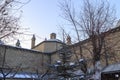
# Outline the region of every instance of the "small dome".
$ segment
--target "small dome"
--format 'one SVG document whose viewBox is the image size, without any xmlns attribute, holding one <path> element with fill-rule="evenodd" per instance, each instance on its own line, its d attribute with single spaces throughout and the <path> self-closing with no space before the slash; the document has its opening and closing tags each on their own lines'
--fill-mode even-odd
<svg viewBox="0 0 120 80">
<path fill-rule="evenodd" d="M 50 35 L 50 39 L 56 39 L 56 33 L 51 33 Z"/>
</svg>

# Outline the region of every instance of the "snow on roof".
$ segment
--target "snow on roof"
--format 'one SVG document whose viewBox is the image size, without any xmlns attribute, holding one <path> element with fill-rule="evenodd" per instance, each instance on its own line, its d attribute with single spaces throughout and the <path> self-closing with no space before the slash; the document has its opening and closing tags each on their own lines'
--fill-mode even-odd
<svg viewBox="0 0 120 80">
<path fill-rule="evenodd" d="M 105 72 L 109 72 L 120 71 L 120 63 L 115 63 L 117 64 L 112 64 L 104 68 L 102 72 L 105 73 Z"/>
<path fill-rule="evenodd" d="M 83 71 L 79 70 L 78 70 L 74 72 L 72 72 L 76 75 L 83 75 L 84 74 Z"/>
<path fill-rule="evenodd" d="M 45 41 L 53 41 L 62 43 L 62 41 L 58 39 L 50 39 Z"/>
<path fill-rule="evenodd" d="M 15 73 L 10 73 L 5 77 L 8 78 L 20 78 L 18 79 L 23 78 L 21 79 L 28 78 L 33 78 L 31 79 L 35 78 L 38 78 L 38 75 L 36 74 L 25 73 L 21 73 L 13 74 Z M 0 73 L 0 78 L 3 78 L 4 77 L 2 73 Z"/>
</svg>

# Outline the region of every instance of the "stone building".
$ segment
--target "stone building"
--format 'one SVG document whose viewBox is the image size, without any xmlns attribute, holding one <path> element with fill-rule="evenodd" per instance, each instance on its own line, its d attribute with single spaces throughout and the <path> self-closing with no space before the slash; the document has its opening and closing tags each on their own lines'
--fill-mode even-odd
<svg viewBox="0 0 120 80">
<path fill-rule="evenodd" d="M 41 75 L 47 72 L 47 70 L 49 70 L 50 65 L 55 62 L 55 61 L 59 59 L 58 54 L 56 54 L 56 51 L 60 50 L 62 47 L 62 46 L 64 43 L 58 39 L 56 39 L 56 35 L 55 33 L 51 33 L 50 35 L 50 39 L 48 40 L 46 40 L 42 42 L 37 45 L 35 45 L 35 36 L 33 35 L 31 42 L 31 49 L 25 49 L 20 47 L 20 43 L 18 39 L 18 42 L 17 40 L 16 47 L 11 46 L 2 44 L 0 46 L 0 69 L 2 69 L 0 76 L 3 76 L 6 78 L 17 78 L 19 80 L 19 78 L 22 79 L 28 80 L 36 78 L 38 78 L 40 74 Z M 3 75 L 2 72 L 6 72 L 6 71 L 9 72 L 8 75 L 4 76 L 4 73 Z M 9 70 L 13 69 L 12 71 Z M 7 68 L 8 70 L 6 70 Z M 14 73 L 14 77 L 13 75 Z"/>
<path fill-rule="evenodd" d="M 114 68 L 116 67 L 109 68 L 110 69 L 109 70 L 105 70 L 105 69 L 109 69 L 107 68 L 106 68 L 107 66 L 117 64 L 117 65 L 120 64 L 120 25 L 119 25 L 120 23 L 118 23 L 117 26 L 110 30 L 103 33 L 104 34 L 106 35 L 103 45 L 101 55 L 100 62 L 101 70 L 105 71 L 109 71 L 107 72 L 103 72 L 102 76 L 103 74 L 107 77 L 110 76 L 112 77 L 111 78 L 110 80 L 116 80 L 115 76 L 116 76 L 116 74 L 118 75 L 117 78 L 119 78 L 120 80 L 120 68 L 119 70 L 115 70 L 114 72 Z M 82 41 L 75 44 L 71 45 L 71 49 L 75 50 L 75 55 L 78 55 L 77 56 L 75 59 L 75 56 L 74 57 L 75 60 L 76 58 L 80 59 L 81 57 L 80 52 L 80 47 L 79 49 L 80 45 L 81 45 L 83 57 L 82 58 L 84 58 L 86 60 L 87 64 L 88 70 L 90 70 L 94 68 L 93 61 L 93 56 L 91 43 L 90 39 L 86 39 Z M 102 80 L 108 80 L 108 78 L 104 79 Z M 113 74 L 115 74 L 113 75 L 111 76 L 111 72 Z"/>
<path fill-rule="evenodd" d="M 56 38 L 56 34 L 55 33 L 51 33 L 50 35 L 50 39 L 44 41 L 36 45 L 35 46 L 35 41 L 36 39 L 34 34 L 31 41 L 31 49 L 26 49 L 19 47 L 20 43 L 15 45 L 18 45 L 15 47 L 2 44 L 0 44 L 0 69 L 1 69 L 3 73 L 4 71 L 6 74 L 7 70 L 9 72 L 8 76 L 4 76 L 6 77 L 13 78 L 13 77 L 18 79 L 32 80 L 39 77 L 41 77 L 37 75 L 41 75 L 47 72 L 48 69 L 49 71 L 50 65 L 55 63 L 55 61 L 59 60 L 59 51 L 65 43 Z M 105 55 L 104 52 L 103 50 L 103 52 L 101 60 L 103 66 L 107 65 L 106 64 L 106 58 L 108 62 L 108 64 L 112 64 L 115 63 L 120 62 L 120 27 L 118 24 L 117 27 L 114 28 L 109 31 L 106 32 L 107 35 L 105 39 L 105 46 L 106 46 L 108 50 L 105 51 L 107 51 Z M 79 53 L 80 51 L 79 46 L 81 43 L 82 47 L 83 55 L 86 60 L 87 60 L 88 66 L 92 65 L 92 55 L 90 52 L 91 48 L 89 39 L 84 40 L 80 42 L 73 44 L 71 44 L 71 38 L 68 34 L 67 40 L 66 38 L 67 42 L 66 44 L 70 46 L 70 47 L 73 52 L 73 53 L 71 61 L 77 61 L 77 59 L 81 59 L 81 57 Z M 22 76 L 21 78 L 20 76 L 21 74 Z M 1 73 L 0 76 L 2 75 Z M 19 76 L 17 76 L 18 74 Z"/>
<path fill-rule="evenodd" d="M 106 35 L 102 49 L 103 49 L 101 53 L 101 62 L 103 66 L 106 66 L 106 58 L 108 63 L 108 64 L 112 64 L 115 63 L 120 62 L 120 25 L 117 25 L 116 27 L 104 33 Z M 89 63 L 91 62 L 92 65 L 92 59 L 93 56 L 91 52 L 92 52 L 91 48 L 92 49 L 90 40 L 89 39 L 85 39 L 87 40 L 84 40 L 75 44 L 74 44 L 70 47 L 74 47 L 78 57 L 81 58 L 80 54 L 79 53 L 80 51 L 79 46 L 81 43 L 83 57 L 87 60 L 88 60 L 88 64 Z M 106 51 L 105 53 L 105 49 L 106 47 Z"/>
<path fill-rule="evenodd" d="M 42 52 L 50 52 L 48 53 L 53 52 L 59 50 L 62 48 L 63 42 L 58 39 L 56 39 L 56 34 L 55 33 L 51 33 L 50 35 L 50 39 L 48 40 L 45 39 L 44 41 L 36 45 L 35 44 L 35 36 L 33 35 L 31 43 L 31 49 L 36 50 Z"/>
</svg>

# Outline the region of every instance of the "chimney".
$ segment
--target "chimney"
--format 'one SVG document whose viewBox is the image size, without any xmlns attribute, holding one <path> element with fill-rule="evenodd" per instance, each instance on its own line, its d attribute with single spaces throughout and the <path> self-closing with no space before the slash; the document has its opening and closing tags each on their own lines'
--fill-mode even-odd
<svg viewBox="0 0 120 80">
<path fill-rule="evenodd" d="M 51 33 L 50 35 L 50 39 L 56 39 L 56 34 L 55 33 Z"/>
<path fill-rule="evenodd" d="M 35 41 L 36 39 L 34 34 L 31 40 L 31 50 L 35 45 Z"/>
<path fill-rule="evenodd" d="M 67 45 L 70 45 L 71 43 L 71 38 L 68 34 L 66 41 L 67 41 Z"/>
<path fill-rule="evenodd" d="M 16 43 L 16 47 L 21 47 L 19 39 L 18 39 Z"/>
</svg>

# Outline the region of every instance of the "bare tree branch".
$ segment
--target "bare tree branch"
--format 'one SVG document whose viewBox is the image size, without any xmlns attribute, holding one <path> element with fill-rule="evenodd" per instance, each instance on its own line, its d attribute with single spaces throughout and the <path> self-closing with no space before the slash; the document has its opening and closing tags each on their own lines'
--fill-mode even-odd
<svg viewBox="0 0 120 80">
<path fill-rule="evenodd" d="M 113 28 L 113 26 L 116 20 L 115 14 L 115 10 L 113 8 L 112 9 L 110 5 L 107 1 L 99 0 L 85 0 L 83 1 L 83 5 L 82 8 L 79 8 L 80 12 L 79 11 L 75 12 L 76 10 L 73 5 L 72 5 L 70 1 L 67 2 L 67 0 L 65 2 L 61 3 L 61 7 L 63 12 L 63 18 L 67 20 L 68 22 L 72 24 L 75 29 L 76 35 L 77 35 L 80 47 L 80 52 L 82 53 L 81 43 L 80 40 L 80 36 L 79 38 L 80 33 L 85 33 L 83 34 L 87 35 L 88 40 L 89 38 L 89 43 L 90 43 L 87 47 L 89 48 L 85 48 L 91 53 L 89 54 L 93 54 L 93 65 L 95 65 L 97 61 L 100 61 L 103 47 L 105 46 L 103 45 L 106 37 L 106 34 L 103 34 L 108 31 L 112 28 Z M 78 29 L 81 29 L 80 32 L 79 31 Z M 79 14 L 79 17 L 76 15 Z M 89 49 L 91 50 L 88 50 Z"/>
</svg>

